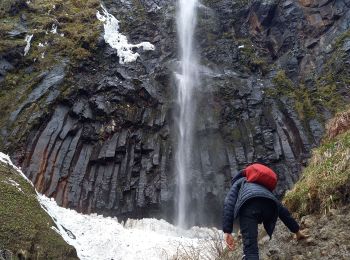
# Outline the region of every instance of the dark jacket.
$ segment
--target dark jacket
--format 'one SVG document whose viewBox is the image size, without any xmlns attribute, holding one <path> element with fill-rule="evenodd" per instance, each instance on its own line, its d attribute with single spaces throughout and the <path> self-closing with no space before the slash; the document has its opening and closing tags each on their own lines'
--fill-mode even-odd
<svg viewBox="0 0 350 260">
<path fill-rule="evenodd" d="M 233 227 L 233 222 L 238 216 L 239 211 L 242 205 L 248 200 L 255 197 L 262 197 L 267 198 L 272 200 L 276 203 L 276 207 L 271 209 L 275 211 L 274 217 L 270 220 L 263 223 L 263 224 L 268 235 L 271 237 L 275 227 L 278 216 L 282 221 L 289 229 L 291 232 L 295 233 L 299 230 L 299 226 L 297 222 L 293 219 L 289 212 L 277 199 L 270 191 L 261 185 L 254 183 L 247 182 L 245 177 L 238 177 L 236 176 L 233 180 L 233 184 L 230 190 L 225 199 L 223 215 L 223 229 L 224 233 L 232 233 Z"/>
</svg>

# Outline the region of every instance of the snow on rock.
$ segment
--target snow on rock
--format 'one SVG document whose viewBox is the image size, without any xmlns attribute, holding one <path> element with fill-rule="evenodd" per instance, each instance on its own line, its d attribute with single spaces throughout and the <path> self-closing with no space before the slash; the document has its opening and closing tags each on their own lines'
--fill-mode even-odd
<svg viewBox="0 0 350 260">
<path fill-rule="evenodd" d="M 10 166 L 16 170 L 25 180 L 33 186 L 32 182 L 27 178 L 21 170 L 21 169 L 15 166 L 12 162 L 9 156 L 1 152 L 0 153 L 0 160 L 1 162 Z"/>
<path fill-rule="evenodd" d="M 53 24 L 51 30 L 49 31 L 53 34 L 57 34 L 57 25 L 55 24 Z"/>
<path fill-rule="evenodd" d="M 194 252 L 201 259 L 215 259 L 211 250 L 212 241 L 214 237 L 219 235 L 219 242 L 223 234 L 214 229 L 194 227 L 189 230 L 183 230 L 172 225 L 163 220 L 149 219 L 134 220 L 130 219 L 123 223 L 119 223 L 117 218 L 105 217 L 96 214 L 86 215 L 78 213 L 76 211 L 59 207 L 54 200 L 42 195 L 37 192 L 37 197 L 42 207 L 52 218 L 56 225 L 53 229 L 61 235 L 66 242 L 76 248 L 78 256 L 81 260 L 88 260 L 92 259 L 97 260 L 163 260 L 171 259 L 180 252 Z M 9 165 L 15 169 L 28 181 L 25 175 L 13 164 L 8 156 L 0 152 L 0 161 Z"/>
<path fill-rule="evenodd" d="M 28 53 L 30 49 L 30 45 L 33 35 L 33 34 L 31 35 L 26 35 L 25 40 L 27 44 L 26 45 L 24 51 L 24 55 L 25 57 Z"/>
<path fill-rule="evenodd" d="M 107 10 L 102 6 L 103 14 L 98 11 L 96 15 L 98 20 L 102 21 L 104 24 L 104 38 L 107 43 L 113 48 L 117 50 L 117 53 L 120 59 L 119 60 L 120 64 L 128 63 L 135 61 L 139 57 L 139 53 L 132 51 L 132 48 L 138 48 L 142 47 L 145 50 L 155 50 L 155 46 L 148 42 L 142 42 L 138 44 L 131 44 L 127 42 L 127 37 L 119 32 L 119 22 L 113 15 L 109 14 Z"/>
</svg>

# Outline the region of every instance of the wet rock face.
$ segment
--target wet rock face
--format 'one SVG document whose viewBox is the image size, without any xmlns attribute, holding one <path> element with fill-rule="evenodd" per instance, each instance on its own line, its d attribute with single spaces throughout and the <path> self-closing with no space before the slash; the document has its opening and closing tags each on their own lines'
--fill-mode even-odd
<svg viewBox="0 0 350 260">
<path fill-rule="evenodd" d="M 71 91 L 48 99 L 51 113 L 39 116 L 41 121 L 28 134 L 26 146 L 14 152 L 28 177 L 33 181 L 40 192 L 55 198 L 60 205 L 73 208 L 83 212 L 96 212 L 125 217 L 162 217 L 172 221 L 176 199 L 176 178 L 173 165 L 176 143 L 176 130 L 174 119 L 177 109 L 175 103 L 176 91 L 174 73 L 177 69 L 178 59 L 176 39 L 175 8 L 173 1 L 105 1 L 107 9 L 121 21 L 121 30 L 131 42 L 149 41 L 157 48 L 151 52 L 141 51 L 137 62 L 121 65 L 115 50 L 108 46 L 101 37 L 97 54 L 69 72 L 70 78 L 63 62 L 45 76 L 28 98 L 13 115 L 19 113 L 38 98 L 39 89 L 53 89 L 59 92 L 62 79 L 55 74 L 60 68 Z M 259 160 L 269 165 L 278 173 L 279 181 L 276 194 L 280 196 L 295 182 L 313 147 L 319 142 L 323 132 L 324 122 L 330 114 L 327 108 L 318 109 L 320 116 L 306 118 L 300 115 L 293 99 L 289 95 L 273 96 L 269 93 L 276 88 L 273 81 L 278 71 L 283 70 L 296 85 L 302 82 L 311 90 L 314 82 L 310 77 L 321 74 L 332 47 L 333 40 L 349 29 L 350 20 L 349 1 L 204 1 L 199 13 L 196 37 L 199 55 L 201 59 L 201 83 L 194 101 L 197 105 L 196 131 L 193 152 L 193 163 L 189 181 L 191 201 L 189 209 L 192 224 L 219 225 L 221 218 L 221 208 L 232 176 L 249 163 Z M 11 69 L 10 65 L 2 61 L 2 70 Z"/>
</svg>

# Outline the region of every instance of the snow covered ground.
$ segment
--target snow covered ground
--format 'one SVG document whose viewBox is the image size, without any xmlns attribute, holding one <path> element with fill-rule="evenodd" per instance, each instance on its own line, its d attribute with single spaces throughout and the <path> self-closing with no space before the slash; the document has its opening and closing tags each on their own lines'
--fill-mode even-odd
<svg viewBox="0 0 350 260">
<path fill-rule="evenodd" d="M 53 219 L 57 226 L 53 228 L 70 244 L 76 248 L 78 255 L 80 259 L 107 260 L 135 260 L 133 259 L 144 260 L 171 259 L 175 255 L 183 253 L 184 251 L 196 254 L 200 253 L 199 259 L 214 259 L 212 247 L 213 243 L 212 240 L 217 238 L 222 235 L 217 231 L 213 229 L 201 228 L 195 227 L 189 230 L 183 230 L 172 225 L 163 220 L 149 219 L 133 220 L 129 220 L 124 223 L 120 223 L 116 218 L 104 217 L 96 214 L 88 215 L 80 214 L 73 210 L 63 208 L 58 206 L 54 200 L 46 197 L 38 193 L 38 199 L 41 205 Z M 27 179 L 23 173 L 13 164 L 7 155 L 0 153 L 0 161 L 8 164 L 14 167 L 23 177 Z"/>
<path fill-rule="evenodd" d="M 209 235 L 211 231 L 207 229 L 194 228 L 187 231 L 179 229 L 168 223 L 163 220 L 150 219 L 134 220 L 128 220 L 124 225 L 118 222 L 116 218 L 103 217 L 95 214 L 89 215 L 83 215 L 78 213 L 73 210 L 58 207 L 55 201 L 39 194 L 39 201 L 44 206 L 55 221 L 58 227 L 58 231 L 68 243 L 74 246 L 78 252 L 78 256 L 82 259 L 121 259 L 125 260 L 142 259 L 148 260 L 157 259 L 169 259 L 177 253 L 177 249 L 191 248 L 199 248 L 210 239 Z"/>
</svg>

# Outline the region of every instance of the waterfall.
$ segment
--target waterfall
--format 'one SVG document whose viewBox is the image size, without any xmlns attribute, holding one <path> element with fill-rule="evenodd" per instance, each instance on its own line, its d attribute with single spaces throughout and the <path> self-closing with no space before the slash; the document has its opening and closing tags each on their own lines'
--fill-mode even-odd
<svg viewBox="0 0 350 260">
<path fill-rule="evenodd" d="M 188 225 L 187 212 L 189 205 L 189 190 L 188 190 L 190 178 L 192 157 L 193 132 L 195 109 L 195 103 L 193 97 L 195 87 L 198 83 L 199 78 L 198 73 L 198 63 L 193 49 L 194 33 L 196 23 L 198 0 L 179 0 L 177 14 L 177 28 L 180 47 L 181 70 L 177 77 L 178 81 L 177 88 L 177 100 L 179 111 L 177 120 L 178 132 L 178 136 L 175 163 L 177 178 L 177 225 L 181 227 Z"/>
</svg>

